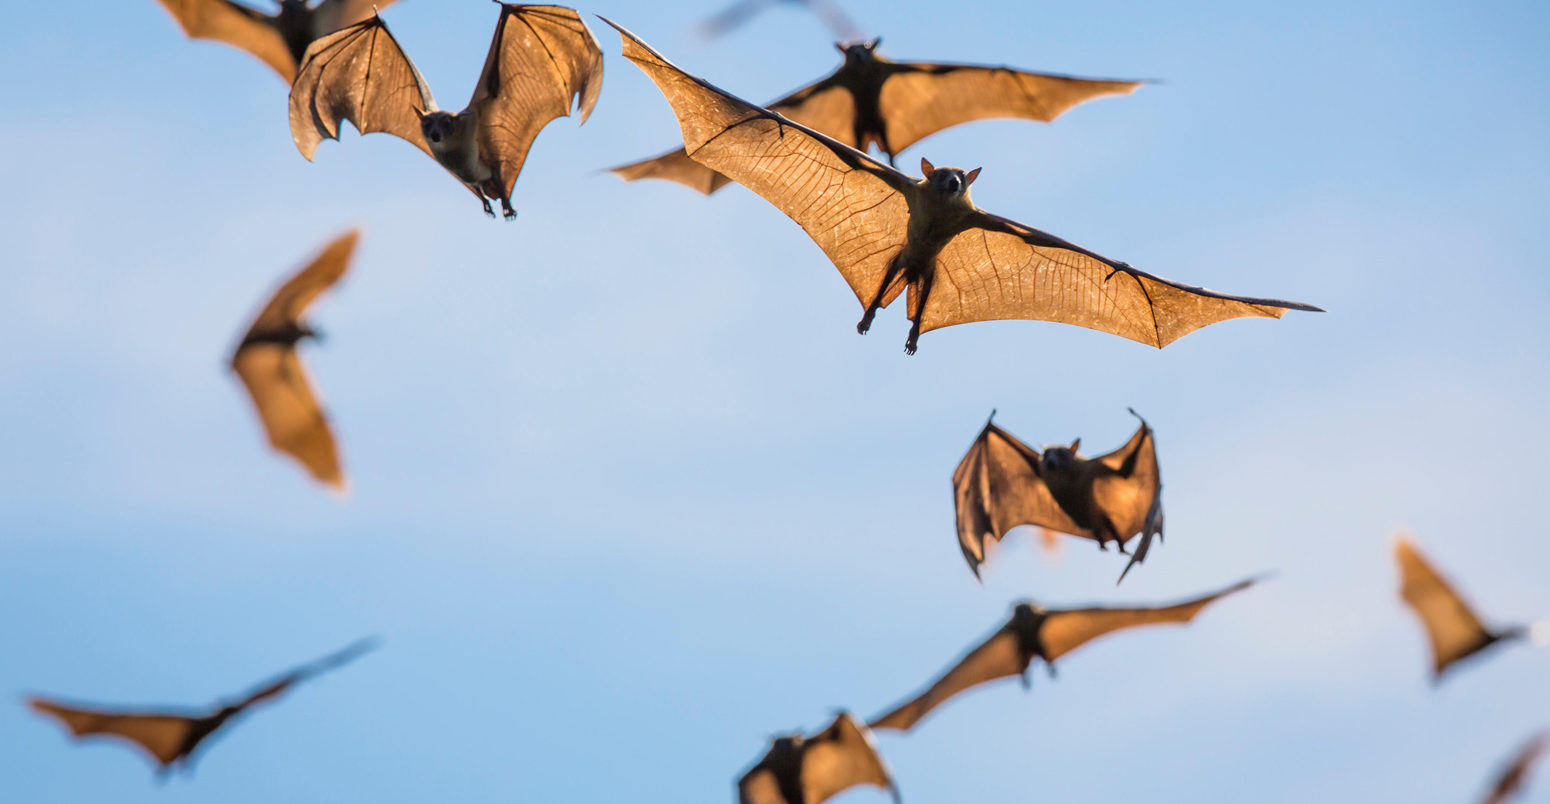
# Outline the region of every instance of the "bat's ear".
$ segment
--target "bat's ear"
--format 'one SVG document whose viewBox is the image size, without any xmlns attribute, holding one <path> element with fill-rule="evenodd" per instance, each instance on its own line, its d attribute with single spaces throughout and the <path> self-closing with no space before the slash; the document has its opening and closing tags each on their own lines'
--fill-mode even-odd
<svg viewBox="0 0 1550 804">
<path fill-rule="evenodd" d="M 934 173 L 935 169 L 933 165 L 924 156 L 921 160 L 921 167 L 923 174 L 923 176 L 929 178 Z"/>
<path fill-rule="evenodd" d="M 1080 444 L 1080 438 L 1076 438 L 1070 445 L 1069 449 L 1072 453 L 1076 453 L 1078 451 Z"/>
<path fill-rule="evenodd" d="M 881 40 L 881 37 L 875 37 L 867 47 L 868 52 L 875 51 L 880 44 Z"/>
<path fill-rule="evenodd" d="M 425 110 L 418 106 L 412 106 L 412 108 L 415 113 L 420 120 L 423 121 L 427 114 Z"/>
<path fill-rule="evenodd" d="M 965 186 L 973 185 L 972 184 L 980 173 L 982 168 L 977 167 L 966 174 L 965 181 Z"/>
<path fill-rule="evenodd" d="M 848 52 L 847 48 L 845 43 L 836 41 L 833 46 L 842 54 L 847 54 Z"/>
</svg>

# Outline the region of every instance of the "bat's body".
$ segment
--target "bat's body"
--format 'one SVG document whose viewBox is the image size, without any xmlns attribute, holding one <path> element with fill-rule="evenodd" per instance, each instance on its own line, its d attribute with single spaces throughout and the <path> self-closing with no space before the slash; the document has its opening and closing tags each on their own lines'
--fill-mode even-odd
<svg viewBox="0 0 1550 804">
<path fill-rule="evenodd" d="M 739 804 L 818 804 L 855 785 L 868 784 L 889 790 L 898 802 L 898 794 L 887 768 L 876 752 L 866 727 L 858 723 L 848 714 L 841 712 L 828 727 L 814 735 L 792 734 L 775 738 L 765 756 L 738 779 Z"/>
<path fill-rule="evenodd" d="M 1527 627 L 1492 628 L 1485 625 L 1466 602 L 1405 538 L 1397 537 L 1394 544 L 1395 556 L 1401 575 L 1401 596 L 1424 625 L 1432 651 L 1434 682 L 1441 680 L 1446 672 L 1463 660 L 1480 655 L 1488 649 L 1503 642 L 1522 639 L 1530 635 Z"/>
<path fill-rule="evenodd" d="M 1503 804 L 1517 797 L 1522 791 L 1529 775 L 1550 746 L 1550 732 L 1542 732 L 1536 735 L 1515 754 L 1512 760 L 1500 774 L 1482 804 Z"/>
<path fill-rule="evenodd" d="M 378 16 L 372 17 L 319 40 L 309 49 L 290 96 L 290 125 L 297 148 L 310 160 L 322 139 L 337 139 L 340 121 L 349 119 L 362 133 L 387 132 L 410 142 L 432 157 L 479 199 L 487 215 L 495 216 L 492 201 L 499 201 L 506 220 L 517 217 L 510 196 L 533 142 L 546 123 L 571 113 L 573 101 L 584 124 L 601 90 L 602 54 L 590 32 L 571 8 L 504 4 L 479 83 L 467 107 L 456 113 L 438 110 L 429 87 Z"/>
<path fill-rule="evenodd" d="M 655 81 L 678 115 L 687 156 L 756 192 L 798 222 L 833 261 L 865 309 L 857 331 L 866 332 L 875 313 L 907 289 L 911 327 L 905 351 L 914 353 L 921 332 L 961 323 L 1003 319 L 1048 320 L 1102 330 L 1159 348 L 1210 323 L 1244 316 L 1279 317 L 1288 309 L 1318 310 L 1308 304 L 1230 296 L 1162 279 L 1035 229 L 977 209 L 967 194 L 980 169 L 936 168 L 922 159 L 923 179 L 915 179 L 831 137 L 742 100 L 682 71 L 621 27 L 625 54 Z"/>
<path fill-rule="evenodd" d="M 75 737 L 104 736 L 126 739 L 149 754 L 156 763 L 160 774 L 166 774 L 176 765 L 189 770 L 196 751 L 207 738 L 254 705 L 277 698 L 296 684 L 351 661 L 374 646 L 372 640 L 363 640 L 321 659 L 288 672 L 262 685 L 253 691 L 234 700 L 221 703 L 203 713 L 166 709 L 150 711 L 122 711 L 67 704 L 36 697 L 29 698 L 29 704 L 35 711 L 60 719 Z"/>
<path fill-rule="evenodd" d="M 892 61 L 876 53 L 880 39 L 865 43 L 836 44 L 846 60 L 828 76 L 768 105 L 767 109 L 866 153 L 875 146 L 892 166 L 898 153 L 924 137 L 955 125 L 987 118 L 1015 118 L 1049 122 L 1076 104 L 1104 95 L 1130 93 L 1143 82 L 1090 79 L 972 64 Z M 613 170 L 624 179 L 656 178 L 677 181 L 708 194 L 723 186 L 729 179 L 707 166 L 697 164 L 681 149 Z"/>
<path fill-rule="evenodd" d="M 1218 599 L 1246 588 L 1252 584 L 1251 579 L 1210 595 L 1162 607 L 1048 609 L 1029 603 L 1017 604 L 1009 621 L 984 642 L 972 650 L 924 691 L 871 722 L 870 728 L 908 730 L 937 706 L 969 688 L 997 679 L 1018 676 L 1028 685 L 1027 672 L 1035 658 L 1042 659 L 1053 676 L 1056 660 L 1085 643 L 1114 631 L 1143 625 L 1188 623 L 1204 608 Z"/>
<path fill-rule="evenodd" d="M 396 0 L 325 0 L 310 6 L 308 0 L 278 0 L 278 10 L 273 14 L 267 14 L 229 0 L 159 0 L 189 36 L 220 41 L 244 49 L 267 63 L 288 82 L 292 81 L 308 47 L 313 41 L 359 20 L 372 13 L 374 6 L 382 9 Z"/>
</svg>

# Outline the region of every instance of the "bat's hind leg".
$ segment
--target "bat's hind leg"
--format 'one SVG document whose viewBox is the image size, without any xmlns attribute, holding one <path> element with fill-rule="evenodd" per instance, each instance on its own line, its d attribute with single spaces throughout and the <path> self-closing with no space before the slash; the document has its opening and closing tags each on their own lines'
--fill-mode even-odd
<svg viewBox="0 0 1550 804">
<path fill-rule="evenodd" d="M 867 306 L 863 316 L 857 325 L 857 334 L 866 334 L 877 311 L 881 308 L 884 296 L 899 274 L 900 270 L 897 260 L 890 262 L 889 266 L 872 301 Z"/>
<path fill-rule="evenodd" d="M 517 217 L 517 213 L 510 203 L 509 197 L 503 197 L 500 199 L 502 207 L 502 218 L 507 221 L 514 221 Z"/>
<path fill-rule="evenodd" d="M 934 279 L 934 272 L 927 272 L 920 280 L 916 303 L 911 313 L 911 327 L 907 339 L 905 349 L 906 354 L 911 355 L 915 354 L 920 333 L 922 320 Z"/>
<path fill-rule="evenodd" d="M 475 184 L 464 182 L 464 186 L 468 189 L 480 200 L 485 214 L 492 218 L 496 217 L 489 197 Z"/>
</svg>

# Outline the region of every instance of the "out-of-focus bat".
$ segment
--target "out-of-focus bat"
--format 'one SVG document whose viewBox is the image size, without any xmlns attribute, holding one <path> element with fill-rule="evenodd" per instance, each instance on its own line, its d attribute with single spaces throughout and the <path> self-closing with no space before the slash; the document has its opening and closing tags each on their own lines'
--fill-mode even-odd
<svg viewBox="0 0 1550 804">
<path fill-rule="evenodd" d="M 303 316 L 316 297 L 337 282 L 346 272 L 359 234 L 352 230 L 333 241 L 311 262 L 283 284 L 271 297 L 244 335 L 231 359 L 231 366 L 246 387 L 273 447 L 297 459 L 316 479 L 343 493 L 345 484 L 335 439 L 295 349 L 302 338 L 320 338 L 320 334 L 309 326 Z"/>
<path fill-rule="evenodd" d="M 254 705 L 275 699 L 300 682 L 349 662 L 375 647 L 375 639 L 357 642 L 335 653 L 286 673 L 235 699 L 219 703 L 211 709 L 203 712 L 166 709 L 131 711 L 65 703 L 40 697 L 30 697 L 28 703 L 35 711 L 58 718 L 77 738 L 100 736 L 124 739 L 146 752 L 158 765 L 158 775 L 164 777 L 176 765 L 186 771 L 191 770 L 195 752 L 208 737 Z"/>
<path fill-rule="evenodd" d="M 765 756 L 740 778 L 738 786 L 740 804 L 818 804 L 853 786 L 868 784 L 889 790 L 897 803 L 899 795 L 887 767 L 877 753 L 867 728 L 842 711 L 828 727 L 813 735 L 792 734 L 775 738 Z"/>
<path fill-rule="evenodd" d="M 290 95 L 289 117 L 293 140 L 309 161 L 322 139 L 337 139 L 341 120 L 349 120 L 361 133 L 386 132 L 406 140 L 434 158 L 479 198 L 487 215 L 495 216 L 491 201 L 499 200 L 506 219 L 517 216 L 511 204 L 512 190 L 538 132 L 552 120 L 570 115 L 574 101 L 584 124 L 596 102 L 602 84 L 602 56 L 596 40 L 574 10 L 556 6 L 502 4 L 499 21 L 476 89 L 467 107 L 457 114 L 439 110 L 428 86 L 379 17 L 374 16 L 321 39 L 309 47 Z"/>
<path fill-rule="evenodd" d="M 1010 620 L 987 640 L 971 651 L 924 691 L 871 722 L 872 729 L 908 730 L 940 704 L 969 688 L 1001 678 L 1021 676 L 1025 687 L 1029 685 L 1028 671 L 1034 658 L 1042 659 L 1053 677 L 1057 659 L 1089 641 L 1115 631 L 1138 626 L 1189 622 L 1203 609 L 1214 601 L 1253 585 L 1251 579 L 1215 593 L 1169 606 L 1151 607 L 1048 609 L 1026 602 L 1016 606 Z"/>
<path fill-rule="evenodd" d="M 1394 550 L 1401 577 L 1401 596 L 1421 621 L 1427 633 L 1432 650 L 1434 683 L 1440 681 L 1446 671 L 1462 660 L 1472 657 L 1501 642 L 1523 639 L 1530 635 L 1530 627 L 1519 626 L 1497 629 L 1487 627 L 1464 600 L 1422 556 L 1405 536 L 1401 535 L 1394 539 Z"/>
<path fill-rule="evenodd" d="M 1068 446 L 1052 446 L 1039 453 L 989 421 L 953 473 L 953 480 L 958 536 L 962 552 L 976 576 L 986 557 L 988 541 L 998 541 L 1012 528 L 1026 524 L 1095 540 L 1104 551 L 1111 540 L 1124 555 L 1126 542 L 1139 535 L 1140 542 L 1119 578 L 1121 582 L 1132 566 L 1144 560 L 1154 536 L 1161 540 L 1164 522 L 1161 500 L 1161 483 L 1153 432 L 1144 419 L 1125 446 L 1096 458 L 1082 458 L 1078 453 L 1080 438 Z"/>
<path fill-rule="evenodd" d="M 759 13 L 775 5 L 782 4 L 804 7 L 819 17 L 836 37 L 845 40 L 859 37 L 856 27 L 840 8 L 829 0 L 738 0 L 730 6 L 700 24 L 697 30 L 701 38 L 711 38 L 723 35 L 745 24 Z"/>
<path fill-rule="evenodd" d="M 836 44 L 846 59 L 832 74 L 773 103 L 765 108 L 864 152 L 876 145 L 893 166 L 895 155 L 928 135 L 966 122 L 992 118 L 1017 118 L 1049 122 L 1080 102 L 1105 95 L 1130 93 L 1144 82 L 1091 79 L 1021 71 L 1003 67 L 963 64 L 891 61 L 875 53 L 880 39 L 866 43 Z M 649 177 L 676 181 L 709 195 L 730 180 L 712 168 L 696 162 L 681 148 L 661 156 L 612 169 L 628 181 Z"/>
<path fill-rule="evenodd" d="M 1504 804 L 1519 794 L 1524 786 L 1528 776 L 1550 745 L 1550 732 L 1540 732 L 1519 750 L 1510 763 L 1498 776 L 1488 794 L 1483 800 L 1483 804 Z"/>
<path fill-rule="evenodd" d="M 289 83 L 293 80 L 307 48 L 314 40 L 372 14 L 373 7 L 384 8 L 396 0 L 323 0 L 310 7 L 307 0 L 278 0 L 278 12 L 270 14 L 227 0 L 159 0 L 188 36 L 219 41 L 243 49 L 265 62 Z"/>
<path fill-rule="evenodd" d="M 969 187 L 980 171 L 935 167 L 923 158 L 924 179 L 917 180 L 823 134 L 741 100 L 680 70 L 628 31 L 610 22 L 624 38 L 624 54 L 657 83 L 678 116 L 688 156 L 753 190 L 798 222 L 835 264 L 865 309 L 856 330 L 866 332 L 876 312 L 908 289 L 908 313 L 912 324 L 905 351 L 913 354 L 920 332 L 968 322 L 1004 319 L 1048 320 L 1096 329 L 1159 347 L 1210 323 L 1246 316 L 1279 317 L 1288 309 L 1318 310 L 1299 303 L 1229 296 L 1165 280 L 1081 248 L 1059 238 L 978 209 L 969 198 Z"/>
</svg>

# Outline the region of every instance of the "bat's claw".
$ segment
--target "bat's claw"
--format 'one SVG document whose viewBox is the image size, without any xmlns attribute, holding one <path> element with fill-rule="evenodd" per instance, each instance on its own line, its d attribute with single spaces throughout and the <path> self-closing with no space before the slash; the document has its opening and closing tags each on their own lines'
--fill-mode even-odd
<svg viewBox="0 0 1550 804">
<path fill-rule="evenodd" d="M 492 219 L 496 217 L 493 207 L 488 199 L 481 199 L 484 213 Z"/>
<path fill-rule="evenodd" d="M 517 213 L 508 200 L 502 198 L 502 217 L 507 221 L 514 221 L 517 217 Z"/>
<path fill-rule="evenodd" d="M 875 310 L 869 308 L 864 314 L 863 318 L 859 321 L 856 327 L 858 334 L 866 334 L 870 327 L 872 321 L 875 314 Z"/>
<path fill-rule="evenodd" d="M 915 338 L 912 337 L 907 340 L 905 347 L 905 353 L 908 355 L 914 355 L 917 350 L 917 344 Z"/>
</svg>

